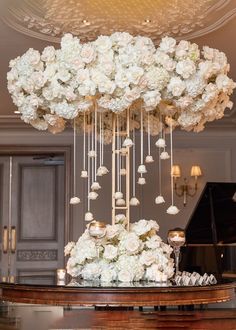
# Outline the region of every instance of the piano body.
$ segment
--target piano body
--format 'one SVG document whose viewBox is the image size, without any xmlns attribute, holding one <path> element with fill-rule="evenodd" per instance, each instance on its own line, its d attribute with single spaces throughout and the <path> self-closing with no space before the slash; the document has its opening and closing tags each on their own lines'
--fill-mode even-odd
<svg viewBox="0 0 236 330">
<path fill-rule="evenodd" d="M 202 274 L 206 272 L 215 274 L 218 280 L 225 278 L 236 279 L 236 183 L 229 183 L 207 182 L 204 188 L 198 202 L 186 227 L 186 245 L 181 251 L 181 260 L 180 269 L 192 272 L 196 271 Z"/>
</svg>

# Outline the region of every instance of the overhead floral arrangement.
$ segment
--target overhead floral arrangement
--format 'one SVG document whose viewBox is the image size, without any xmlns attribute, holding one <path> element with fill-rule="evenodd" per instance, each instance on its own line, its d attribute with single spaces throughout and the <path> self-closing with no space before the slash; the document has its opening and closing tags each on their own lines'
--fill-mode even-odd
<svg viewBox="0 0 236 330">
<path fill-rule="evenodd" d="M 169 123 L 168 118 L 173 118 L 172 127 L 179 126 L 185 130 L 201 131 L 205 123 L 223 117 L 225 108 L 233 106 L 229 99 L 236 85 L 227 75 L 229 67 L 225 53 L 205 46 L 201 52 L 197 44 L 182 40 L 178 44 L 175 39 L 170 37 L 163 37 L 157 49 L 150 38 L 138 36 L 134 37 L 127 33 L 116 32 L 110 36 L 100 36 L 93 42 L 82 44 L 78 38 L 67 33 L 61 40 L 61 49 L 56 49 L 52 46 L 46 47 L 41 54 L 37 50 L 29 49 L 26 53 L 10 62 L 10 70 L 7 75 L 9 91 L 15 104 L 21 113 L 21 117 L 24 121 L 41 130 L 49 130 L 55 133 L 63 130 L 67 121 L 75 118 L 79 119 L 82 112 L 93 109 L 95 98 L 99 111 L 108 112 L 121 113 L 128 108 L 139 110 L 140 106 L 151 114 L 153 127 L 151 134 L 158 134 L 160 130 L 160 122 Z M 109 117 L 107 121 L 108 131 L 111 122 Z M 106 117 L 104 123 L 106 128 Z"/>
<path fill-rule="evenodd" d="M 65 255 L 69 255 L 67 266 L 67 272 L 73 277 L 79 276 L 86 280 L 100 280 L 104 282 L 120 281 L 121 282 L 131 282 L 145 280 L 159 282 L 165 282 L 174 275 L 174 263 L 171 257 L 172 249 L 168 244 L 165 244 L 157 234 L 159 227 L 156 221 L 150 220 L 141 220 L 132 224 L 129 231 L 126 230 L 124 224 L 120 223 L 113 225 L 107 225 L 105 235 L 101 238 L 95 238 L 91 236 L 88 228 L 76 243 L 70 241 L 65 248 Z M 117 220 L 122 222 L 123 217 L 118 215 Z"/>
</svg>

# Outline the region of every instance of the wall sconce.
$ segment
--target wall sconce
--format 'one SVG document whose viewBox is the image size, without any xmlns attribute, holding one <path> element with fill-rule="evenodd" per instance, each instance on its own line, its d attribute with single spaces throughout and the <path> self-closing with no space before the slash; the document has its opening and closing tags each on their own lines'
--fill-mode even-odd
<svg viewBox="0 0 236 330">
<path fill-rule="evenodd" d="M 190 177 L 194 177 L 195 183 L 194 181 L 194 186 L 191 186 L 188 182 L 187 178 L 184 178 L 184 183 L 180 185 L 177 184 L 178 179 L 181 177 L 181 170 L 179 165 L 173 165 L 172 167 L 172 171 L 171 175 L 173 176 L 174 180 L 174 190 L 177 196 L 182 197 L 183 195 L 183 205 L 186 206 L 187 202 L 187 196 L 193 197 L 196 194 L 198 186 L 197 185 L 198 177 L 202 175 L 202 173 L 201 169 L 199 165 L 193 165 L 191 168 Z"/>
</svg>

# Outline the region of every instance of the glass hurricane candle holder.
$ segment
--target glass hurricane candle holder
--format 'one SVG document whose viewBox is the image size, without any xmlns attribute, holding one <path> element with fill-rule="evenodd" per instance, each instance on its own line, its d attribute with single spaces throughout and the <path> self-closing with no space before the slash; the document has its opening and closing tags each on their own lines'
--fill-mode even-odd
<svg viewBox="0 0 236 330">
<path fill-rule="evenodd" d="M 64 269 L 57 269 L 57 281 L 65 281 L 66 274 L 66 270 Z"/>
<path fill-rule="evenodd" d="M 170 230 L 168 232 L 168 243 L 173 247 L 175 258 L 175 275 L 177 275 L 179 271 L 179 265 L 180 249 L 185 243 L 186 239 L 185 236 L 185 232 L 183 229 L 177 228 L 176 229 Z"/>
<path fill-rule="evenodd" d="M 98 221 L 93 221 L 89 224 L 88 228 L 90 236 L 91 236 L 98 239 L 104 237 L 106 233 L 106 224 L 104 222 Z"/>
</svg>

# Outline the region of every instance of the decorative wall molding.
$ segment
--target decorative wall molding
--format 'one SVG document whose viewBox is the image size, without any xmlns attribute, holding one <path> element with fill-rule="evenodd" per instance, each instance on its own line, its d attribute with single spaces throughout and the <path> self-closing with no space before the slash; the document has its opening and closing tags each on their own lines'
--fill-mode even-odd
<svg viewBox="0 0 236 330">
<path fill-rule="evenodd" d="M 44 249 L 40 250 L 18 250 L 17 253 L 17 261 L 25 261 L 23 262 L 30 261 L 56 261 L 58 257 L 57 252 L 57 250 L 47 250 Z"/>
<path fill-rule="evenodd" d="M 1 16 L 6 24 L 19 32 L 35 38 L 52 42 L 59 42 L 62 35 L 66 32 L 70 32 L 78 36 L 83 41 L 90 41 L 95 39 L 98 35 L 110 34 L 116 31 L 126 31 L 136 35 L 145 35 L 151 38 L 157 44 L 161 36 L 166 35 L 171 35 L 178 39 L 179 38 L 190 39 L 205 35 L 222 27 L 236 16 L 235 0 L 188 0 L 166 1 L 142 0 L 124 0 L 114 1 L 111 7 L 109 0 L 97 0 L 91 1 L 73 0 L 69 1 L 59 0 L 41 0 L 40 3 L 36 0 L 5 0 Z"/>
</svg>

